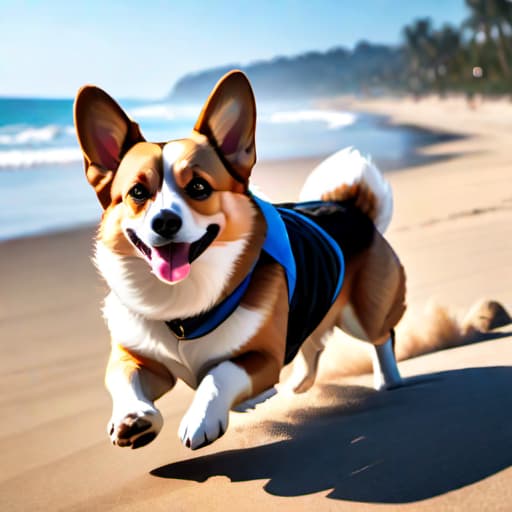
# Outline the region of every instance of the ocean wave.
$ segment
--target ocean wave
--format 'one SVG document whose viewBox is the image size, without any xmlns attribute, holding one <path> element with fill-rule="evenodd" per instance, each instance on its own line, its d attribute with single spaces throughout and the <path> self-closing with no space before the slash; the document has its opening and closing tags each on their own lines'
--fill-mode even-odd
<svg viewBox="0 0 512 512">
<path fill-rule="evenodd" d="M 0 169 L 11 168 L 27 168 L 41 165 L 62 164 L 81 162 L 83 158 L 82 154 L 79 148 L 55 148 L 27 150 L 14 150 L 0 151 Z"/>
<path fill-rule="evenodd" d="M 23 125 L 4 126 L 0 132 L 0 145 L 9 146 L 31 145 L 38 144 L 47 144 L 65 135 L 74 135 L 74 128 L 71 126 L 60 126 L 52 124 L 40 127 L 35 127 Z"/>
<path fill-rule="evenodd" d="M 345 127 L 354 124 L 357 119 L 357 115 L 353 113 L 343 111 L 325 110 L 298 110 L 294 111 L 284 111 L 276 112 L 270 115 L 269 120 L 271 123 L 278 124 L 298 123 L 309 122 L 322 122 L 327 124 L 327 128 L 333 130 Z"/>
</svg>

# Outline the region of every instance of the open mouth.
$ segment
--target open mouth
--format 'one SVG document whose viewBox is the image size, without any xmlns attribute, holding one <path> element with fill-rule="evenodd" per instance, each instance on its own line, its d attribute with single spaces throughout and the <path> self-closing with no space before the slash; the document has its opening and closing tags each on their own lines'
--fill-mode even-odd
<svg viewBox="0 0 512 512">
<path fill-rule="evenodd" d="M 193 243 L 171 242 L 162 246 L 156 247 L 150 247 L 143 242 L 132 229 L 127 229 L 127 235 L 132 243 L 146 259 L 150 265 L 154 274 L 162 280 L 167 282 L 174 283 L 178 282 L 186 278 L 190 272 L 192 262 L 202 254 L 218 235 L 220 228 L 217 224 L 212 224 L 207 227 L 205 235 Z"/>
</svg>

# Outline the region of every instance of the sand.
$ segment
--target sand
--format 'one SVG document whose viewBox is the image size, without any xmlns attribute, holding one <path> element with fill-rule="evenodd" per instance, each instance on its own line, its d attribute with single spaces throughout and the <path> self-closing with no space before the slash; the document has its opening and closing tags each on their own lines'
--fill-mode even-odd
<svg viewBox="0 0 512 512">
<path fill-rule="evenodd" d="M 2 347 L 0 453 L 0 510 L 10 511 L 263 510 L 367 511 L 425 510 L 460 511 L 509 510 L 512 506 L 512 326 L 499 328 L 482 342 L 409 359 L 399 364 L 408 386 L 381 394 L 372 390 L 370 375 L 344 375 L 343 367 L 353 347 L 335 338 L 329 345 L 319 381 L 311 391 L 298 397 L 284 392 L 248 414 L 232 413 L 229 432 L 215 444 L 193 453 L 180 445 L 175 432 L 193 393 L 182 384 L 159 402 L 166 424 L 155 442 L 138 451 L 111 447 L 104 430 L 110 413 L 110 401 L 102 382 L 109 341 L 99 310 L 105 290 L 90 261 L 93 228 L 2 243 L 0 247 L 0 342 Z M 464 138 L 423 149 L 446 158 L 427 165 L 388 174 L 395 192 L 395 217 L 387 236 L 407 267 L 409 310 L 404 322 L 418 331 L 429 330 L 420 311 L 433 299 L 460 315 L 478 298 L 493 298 L 512 310 L 512 106 L 505 102 L 485 102 L 471 111 L 462 99 L 437 100 L 433 98 L 417 103 L 411 100 L 351 101 L 351 108 L 394 115 L 392 121 L 468 135 Z M 258 164 L 254 180 L 276 200 L 294 199 L 307 172 L 318 159 Z"/>
</svg>

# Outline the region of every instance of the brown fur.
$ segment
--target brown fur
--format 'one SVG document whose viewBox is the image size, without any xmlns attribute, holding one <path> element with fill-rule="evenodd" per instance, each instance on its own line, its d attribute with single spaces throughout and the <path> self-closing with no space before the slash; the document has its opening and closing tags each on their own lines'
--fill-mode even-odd
<svg viewBox="0 0 512 512">
<path fill-rule="evenodd" d="M 382 236 L 376 230 L 371 247 L 347 261 L 345 282 L 336 307 L 340 308 L 340 318 L 337 325 L 353 336 L 377 344 L 385 342 L 389 336 L 389 332 L 399 321 L 405 310 L 405 275 L 404 270 L 394 252 Z M 350 314 L 353 322 L 347 320 L 345 314 Z"/>
<path fill-rule="evenodd" d="M 132 352 L 118 344 L 113 344 L 107 366 L 105 380 L 108 388 L 109 383 L 109 379 L 116 379 L 118 373 L 122 374 L 124 379 L 131 381 L 134 375 L 138 374 L 143 389 L 146 394 L 151 400 L 155 400 L 174 387 L 176 380 L 163 365 L 153 360 L 143 357 Z"/>
<path fill-rule="evenodd" d="M 288 296 L 286 283 L 283 268 L 274 263 L 258 267 L 255 271 L 254 280 L 257 285 L 250 287 L 242 302 L 242 306 L 265 313 L 266 320 L 256 335 L 244 345 L 240 349 L 234 356 L 233 362 L 244 368 L 251 378 L 253 395 L 258 395 L 269 388 L 268 382 L 277 383 L 284 359 L 285 345 L 280 340 L 286 339 L 288 308 Z M 249 397 L 241 397 L 241 401 Z"/>
<path fill-rule="evenodd" d="M 336 201 L 355 200 L 355 205 L 365 214 L 371 219 L 375 220 L 377 213 L 377 208 L 378 204 L 375 194 L 370 190 L 366 184 L 362 183 L 358 183 L 351 185 L 343 184 L 336 188 L 328 192 L 324 193 L 320 198 L 324 201 Z"/>
<path fill-rule="evenodd" d="M 238 234 L 232 228 L 242 222 L 251 219 L 251 223 L 248 227 L 244 224 L 239 228 L 238 237 L 242 233 L 249 233 L 249 235 L 244 252 L 237 265 L 234 272 L 229 281 L 222 296 L 222 299 L 232 293 L 250 271 L 254 262 L 258 257 L 264 242 L 266 233 L 266 227 L 261 212 L 255 208 L 251 201 L 245 201 L 242 208 L 235 209 L 233 204 L 231 207 L 226 204 L 223 205 L 226 212 L 240 212 L 247 213 L 247 215 L 232 216 L 228 214 L 227 230 L 229 234 L 223 233 L 217 240 L 222 241 L 232 239 Z M 231 195 L 226 194 L 225 201 L 230 202 L 234 199 Z M 241 230 L 246 228 L 246 232 Z"/>
</svg>

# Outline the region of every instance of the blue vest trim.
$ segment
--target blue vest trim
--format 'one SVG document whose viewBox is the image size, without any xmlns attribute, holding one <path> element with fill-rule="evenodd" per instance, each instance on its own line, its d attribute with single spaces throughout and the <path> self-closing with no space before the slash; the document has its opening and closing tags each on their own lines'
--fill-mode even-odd
<svg viewBox="0 0 512 512">
<path fill-rule="evenodd" d="M 270 203 L 252 195 L 250 195 L 260 209 L 264 216 L 267 224 L 267 231 L 265 240 L 262 249 L 285 269 L 288 287 L 288 292 L 289 302 L 291 302 L 295 290 L 297 277 L 295 259 L 293 255 L 287 230 L 285 225 L 276 207 Z"/>
<path fill-rule="evenodd" d="M 231 315 L 238 306 L 249 285 L 254 270 L 251 271 L 234 291 L 222 302 L 210 310 L 202 314 L 193 317 L 168 321 L 166 323 L 170 330 L 180 339 L 192 340 L 204 336 L 212 331 Z"/>
</svg>

